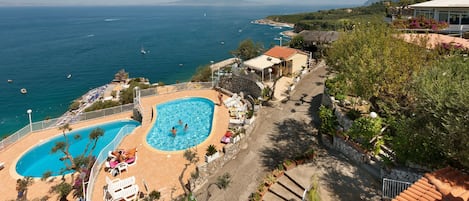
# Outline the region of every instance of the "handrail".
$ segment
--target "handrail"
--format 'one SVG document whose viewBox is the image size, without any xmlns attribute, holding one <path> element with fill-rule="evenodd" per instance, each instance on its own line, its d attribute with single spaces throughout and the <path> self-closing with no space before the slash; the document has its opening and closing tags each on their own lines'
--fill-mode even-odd
<svg viewBox="0 0 469 201">
<path fill-rule="evenodd" d="M 103 148 L 96 158 L 96 160 L 93 165 L 91 169 L 85 193 L 83 192 L 85 196 L 85 200 L 91 201 L 92 199 L 92 193 L 96 178 L 102 165 L 106 160 L 108 156 L 108 152 L 116 149 L 124 137 L 128 134 L 132 132 L 133 132 L 136 127 L 135 125 L 127 125 L 120 129 L 120 130 L 116 135 L 114 139 L 107 145 Z"/>
<path fill-rule="evenodd" d="M 0 141 L 0 151 L 31 133 L 31 129 L 33 132 L 37 131 L 41 131 L 46 129 L 59 127 L 62 123 L 58 121 L 61 119 L 63 120 L 63 118 L 56 118 L 54 119 L 49 119 L 37 122 L 32 123 L 31 128 L 29 124 L 20 129 L 19 130 Z M 119 113 L 130 111 L 133 109 L 133 104 L 125 104 L 127 105 L 122 105 L 114 107 L 93 111 L 84 113 L 79 115 L 73 118 L 69 120 L 74 123 L 82 121 L 88 120 Z"/>
<path fill-rule="evenodd" d="M 409 187 L 410 185 L 411 187 L 412 183 L 401 181 L 384 178 L 383 179 L 382 194 L 382 198 L 390 198 L 390 199 L 394 198 Z"/>
</svg>

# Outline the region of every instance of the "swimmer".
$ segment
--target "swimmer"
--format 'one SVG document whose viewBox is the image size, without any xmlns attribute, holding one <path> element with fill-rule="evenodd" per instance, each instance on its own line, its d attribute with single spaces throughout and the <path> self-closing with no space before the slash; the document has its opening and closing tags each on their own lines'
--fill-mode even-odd
<svg viewBox="0 0 469 201">
<path fill-rule="evenodd" d="M 184 127 L 184 131 L 186 131 L 188 128 L 188 124 L 186 123 Z"/>
<path fill-rule="evenodd" d="M 177 129 L 176 131 L 175 127 L 172 127 L 171 132 L 174 138 L 176 135 Z"/>
<path fill-rule="evenodd" d="M 183 126 L 181 125 L 183 124 L 182 120 L 180 120 L 178 121 L 179 125 Z"/>
</svg>

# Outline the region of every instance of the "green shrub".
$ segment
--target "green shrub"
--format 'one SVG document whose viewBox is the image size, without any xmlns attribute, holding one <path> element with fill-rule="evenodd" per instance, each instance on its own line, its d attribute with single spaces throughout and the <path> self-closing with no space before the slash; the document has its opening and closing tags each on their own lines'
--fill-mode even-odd
<svg viewBox="0 0 469 201">
<path fill-rule="evenodd" d="M 343 94 L 336 94 L 335 99 L 339 101 L 342 101 L 346 99 L 346 96 Z"/>
<path fill-rule="evenodd" d="M 363 145 L 368 150 L 370 150 L 374 147 L 370 144 L 370 140 L 380 134 L 381 127 L 381 118 L 362 117 L 355 120 L 350 128 L 347 133 L 351 138 L 357 141 Z"/>
<path fill-rule="evenodd" d="M 334 114 L 333 110 L 323 105 L 321 105 L 319 109 L 319 115 L 321 123 L 320 128 L 320 132 L 331 135 L 335 134 L 336 128 L 338 124 L 337 118 Z"/>
<path fill-rule="evenodd" d="M 351 120 L 355 120 L 359 118 L 360 116 L 361 118 L 361 113 L 360 111 L 355 109 L 353 109 L 349 110 L 346 114 L 346 116 Z"/>
</svg>

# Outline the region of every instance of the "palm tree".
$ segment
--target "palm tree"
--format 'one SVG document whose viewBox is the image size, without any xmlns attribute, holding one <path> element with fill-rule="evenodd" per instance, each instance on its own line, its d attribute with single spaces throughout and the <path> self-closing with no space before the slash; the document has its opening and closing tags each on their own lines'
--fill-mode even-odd
<svg viewBox="0 0 469 201">
<path fill-rule="evenodd" d="M 187 189 L 183 180 L 183 175 L 184 177 L 185 172 L 189 166 L 189 165 L 197 163 L 199 161 L 199 157 L 197 157 L 197 155 L 196 151 L 193 151 L 189 149 L 188 149 L 184 151 L 184 158 L 190 163 L 186 163 L 183 170 L 180 175 L 179 178 L 180 183 L 186 195 L 188 194 L 188 189 Z"/>
</svg>

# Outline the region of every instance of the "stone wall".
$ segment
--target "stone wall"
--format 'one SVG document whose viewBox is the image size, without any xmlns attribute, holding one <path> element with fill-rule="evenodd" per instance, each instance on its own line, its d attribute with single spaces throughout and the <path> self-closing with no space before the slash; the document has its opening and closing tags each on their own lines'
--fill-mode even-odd
<svg viewBox="0 0 469 201">
<path fill-rule="evenodd" d="M 412 183 L 416 182 L 419 179 L 423 176 L 424 172 L 422 172 L 412 169 L 405 169 L 394 168 L 390 169 L 381 169 L 381 178 L 385 178 Z"/>
<path fill-rule="evenodd" d="M 233 75 L 231 76 L 225 76 L 220 79 L 219 87 L 223 88 L 233 93 L 238 93 L 243 92 L 245 96 L 249 95 L 255 98 L 260 97 L 261 95 L 261 89 L 256 83 L 256 82 L 250 79 L 239 76 Z"/>
<path fill-rule="evenodd" d="M 379 158 L 374 156 L 370 155 L 366 152 L 357 144 L 353 142 L 347 140 L 346 137 L 338 135 L 334 136 L 320 135 L 323 143 L 328 148 L 336 150 L 345 155 L 349 159 L 358 164 L 377 179 L 382 180 L 382 178 L 386 178 L 413 183 L 423 176 L 424 170 L 413 168 L 388 168 L 384 167 Z M 335 109 L 335 113 L 342 128 L 347 129 L 350 127 L 353 122 L 347 118 L 345 114 L 342 114 L 339 110 Z M 325 93 L 323 97 L 322 104 L 330 107 L 334 107 L 336 101 Z"/>
<path fill-rule="evenodd" d="M 257 122 L 255 121 L 249 125 L 244 129 L 246 129 L 245 134 L 239 134 L 240 138 L 238 142 L 226 144 L 223 148 L 223 152 L 221 153 L 220 157 L 209 163 L 205 162 L 197 164 L 196 171 L 198 174 L 198 178 L 190 178 L 188 187 L 192 191 L 196 191 L 205 184 L 208 180 L 209 176 L 217 172 L 218 169 L 222 167 L 231 160 L 235 159 L 238 154 L 242 148 L 248 146 L 247 137 L 251 134 L 254 127 Z"/>
</svg>

